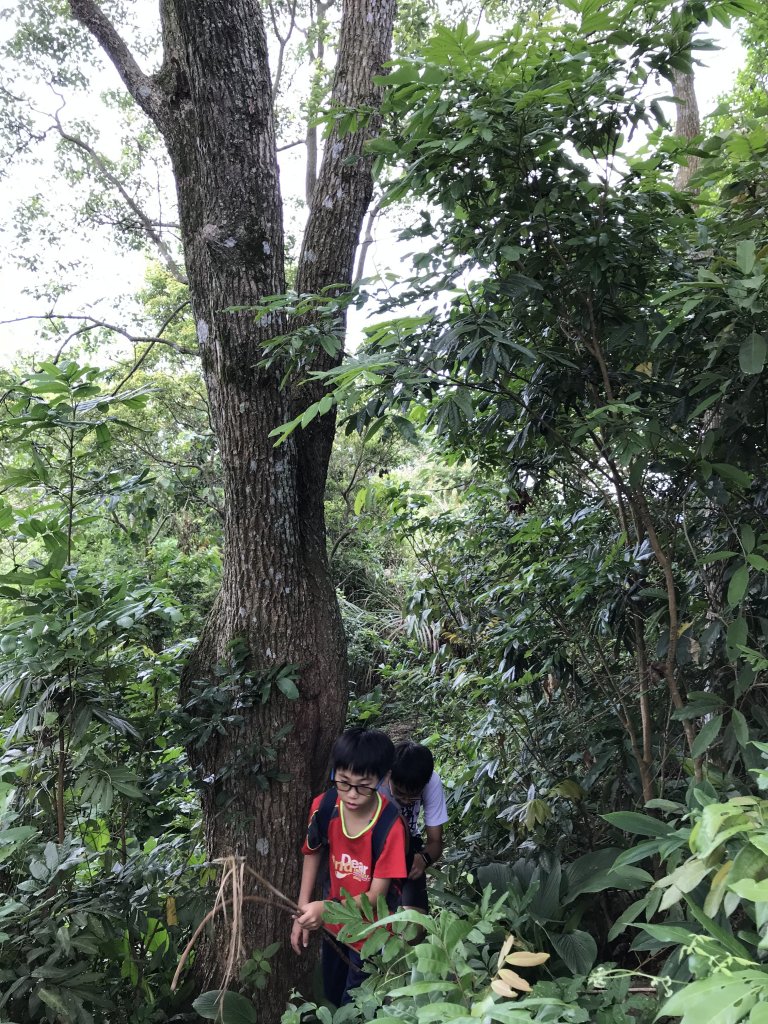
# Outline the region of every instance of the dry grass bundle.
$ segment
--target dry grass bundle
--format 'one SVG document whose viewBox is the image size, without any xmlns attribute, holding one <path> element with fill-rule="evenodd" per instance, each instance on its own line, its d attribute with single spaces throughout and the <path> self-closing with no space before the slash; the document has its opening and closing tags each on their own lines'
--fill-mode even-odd
<svg viewBox="0 0 768 1024">
<path fill-rule="evenodd" d="M 220 988 L 223 994 L 234 976 L 238 963 L 245 957 L 245 947 L 243 941 L 243 905 L 250 902 L 261 903 L 294 915 L 301 913 L 298 906 L 258 873 L 246 865 L 244 859 L 233 855 L 212 862 L 221 866 L 221 878 L 216 894 L 212 910 L 207 913 L 198 926 L 182 954 L 171 984 L 171 990 L 175 991 L 182 970 L 198 938 L 207 924 L 219 913 L 223 914 L 226 929 L 227 955 L 225 969 Z M 253 894 L 245 894 L 245 874 L 252 877 L 277 899 L 272 899 Z"/>
<path fill-rule="evenodd" d="M 245 903 L 260 903 L 285 912 L 294 917 L 301 913 L 301 908 L 256 871 L 246 865 L 243 857 L 229 856 L 212 862 L 222 867 L 221 879 L 216 894 L 212 910 L 208 912 L 199 924 L 183 952 L 171 983 L 171 991 L 175 991 L 183 968 L 198 938 L 208 923 L 214 919 L 217 913 L 222 913 L 227 927 L 227 956 L 224 974 L 220 986 L 222 997 L 235 974 L 238 964 L 245 956 L 242 909 Z M 244 893 L 246 874 L 275 897 L 271 899 L 264 896 Z M 349 965 L 348 960 L 335 944 L 335 952 Z"/>
</svg>

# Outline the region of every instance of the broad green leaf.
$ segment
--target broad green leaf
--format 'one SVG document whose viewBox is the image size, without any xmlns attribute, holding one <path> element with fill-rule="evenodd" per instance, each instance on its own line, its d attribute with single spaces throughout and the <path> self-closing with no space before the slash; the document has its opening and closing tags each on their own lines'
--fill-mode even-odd
<svg viewBox="0 0 768 1024">
<path fill-rule="evenodd" d="M 745 275 L 751 273 L 755 265 L 756 253 L 755 241 L 749 239 L 743 239 L 737 243 L 736 250 L 736 262 L 739 269 Z"/>
<path fill-rule="evenodd" d="M 669 824 L 647 815 L 626 811 L 619 811 L 601 815 L 605 820 L 623 831 L 645 836 L 667 836 L 673 831 L 673 827 Z"/>
<path fill-rule="evenodd" d="M 715 715 L 703 725 L 695 739 L 691 749 L 691 756 L 696 758 L 702 755 L 714 742 L 719 734 L 722 726 L 723 719 L 723 715 Z"/>
<path fill-rule="evenodd" d="M 733 608 L 742 601 L 746 595 L 749 587 L 749 570 L 747 565 L 742 564 L 733 574 L 730 580 L 728 588 L 727 597 L 728 604 Z"/>
<path fill-rule="evenodd" d="M 283 676 L 279 676 L 276 680 L 276 684 L 278 688 L 288 700 L 296 700 L 299 696 L 299 690 L 292 678 Z"/>
<path fill-rule="evenodd" d="M 768 901 L 768 879 L 759 882 L 752 879 L 743 879 L 729 884 L 728 888 L 744 899 L 754 903 L 763 902 Z"/>
<path fill-rule="evenodd" d="M 419 995 L 429 994 L 437 992 L 445 994 L 451 993 L 460 994 L 462 989 L 453 981 L 435 981 L 419 980 L 387 992 L 388 997 L 397 998 L 403 997 L 410 998 Z"/>
<path fill-rule="evenodd" d="M 751 475 L 740 468 L 727 463 L 713 463 L 712 467 L 722 478 L 733 482 L 742 488 L 747 488 L 751 485 L 752 479 Z"/>
<path fill-rule="evenodd" d="M 645 870 L 632 866 L 615 866 L 616 858 L 622 850 L 618 848 L 609 848 L 604 850 L 596 851 L 584 855 L 565 867 L 563 873 L 568 881 L 568 886 L 564 898 L 564 903 L 570 903 L 582 894 L 600 892 L 607 889 L 615 889 L 632 890 L 646 887 L 652 884 L 654 878 Z"/>
<path fill-rule="evenodd" d="M 743 616 L 739 616 L 729 623 L 726 635 L 726 652 L 730 661 L 735 661 L 741 656 L 740 648 L 746 645 L 748 634 L 747 621 Z"/>
<path fill-rule="evenodd" d="M 627 908 L 613 924 L 608 934 L 608 941 L 612 941 L 626 930 L 629 924 L 632 924 L 648 905 L 648 894 L 633 903 Z"/>
<path fill-rule="evenodd" d="M 193 1008 L 201 1017 L 215 1021 L 219 1024 L 257 1024 L 257 1014 L 255 1008 L 251 1002 L 243 996 L 237 993 L 226 991 L 222 994 L 220 990 L 213 990 L 202 994 L 193 1001 Z"/>
<path fill-rule="evenodd" d="M 740 747 L 744 750 L 749 740 L 749 728 L 745 716 L 738 709 L 734 709 L 731 714 L 731 725 L 735 737 Z"/>
<path fill-rule="evenodd" d="M 62 995 L 58 989 L 53 989 L 43 986 L 39 986 L 36 991 L 38 998 L 58 1014 L 62 1015 L 65 1020 L 71 1019 L 70 1009 Z"/>
<path fill-rule="evenodd" d="M 757 979 L 745 971 L 728 975 L 720 973 L 699 981 L 695 981 L 683 986 L 662 1006 L 661 1015 L 682 1017 L 682 1024 L 713 1024 L 737 1024 L 754 1003 L 758 988 Z"/>
<path fill-rule="evenodd" d="M 666 945 L 676 944 L 685 945 L 690 943 L 692 936 L 696 933 L 691 931 L 690 927 L 681 925 L 640 923 L 634 925 L 658 941 Z"/>
<path fill-rule="evenodd" d="M 742 372 L 748 375 L 752 375 L 761 373 L 765 365 L 768 348 L 768 343 L 765 336 L 752 332 L 742 343 L 739 350 L 739 364 Z"/>
<path fill-rule="evenodd" d="M 597 947 L 595 941 L 589 933 L 579 930 L 573 932 L 559 935 L 551 934 L 550 938 L 556 951 L 571 972 L 576 975 L 589 973 L 597 957 Z"/>
<path fill-rule="evenodd" d="M 743 959 L 750 959 L 751 956 L 748 949 L 737 939 L 704 913 L 699 907 L 697 903 L 686 895 L 684 899 L 691 914 L 707 933 L 716 939 L 734 955 Z"/>
</svg>

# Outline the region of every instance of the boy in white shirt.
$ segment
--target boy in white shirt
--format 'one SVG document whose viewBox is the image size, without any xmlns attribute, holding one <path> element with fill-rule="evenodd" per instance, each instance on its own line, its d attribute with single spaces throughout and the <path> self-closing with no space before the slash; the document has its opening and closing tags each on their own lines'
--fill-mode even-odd
<svg viewBox="0 0 768 1024">
<path fill-rule="evenodd" d="M 382 787 L 385 796 L 397 804 L 405 820 L 410 833 L 411 848 L 415 850 L 412 867 L 402 890 L 401 906 L 427 912 L 428 908 L 426 870 L 439 859 L 443 851 L 443 825 L 449 820 L 442 783 L 434 768 L 433 755 L 427 747 L 412 741 L 404 741 L 396 745 L 394 759 L 390 773 Z M 423 812 L 426 841 L 422 836 L 419 825 L 419 816 Z"/>
</svg>

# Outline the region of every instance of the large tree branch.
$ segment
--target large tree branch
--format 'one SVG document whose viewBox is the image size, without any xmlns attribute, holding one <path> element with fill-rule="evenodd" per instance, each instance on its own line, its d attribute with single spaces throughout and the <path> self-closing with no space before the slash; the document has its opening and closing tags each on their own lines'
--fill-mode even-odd
<svg viewBox="0 0 768 1024">
<path fill-rule="evenodd" d="M 383 73 L 390 54 L 396 0 L 344 0 L 331 102 L 333 108 L 359 118 L 358 126 L 341 133 L 336 122 L 325 143 L 322 161 L 312 192 L 310 211 L 299 259 L 296 288 L 297 292 L 315 294 L 331 286 L 350 287 L 354 276 L 354 263 L 362 225 L 373 194 L 372 156 L 366 152 L 366 143 L 379 132 L 382 88 L 375 80 Z M 334 434 L 335 418 L 331 412 L 302 432 L 299 444 L 301 499 L 312 505 L 322 504 L 326 472 Z M 321 397 L 323 386 L 315 381 L 293 390 L 294 413 Z M 326 370 L 341 360 L 341 350 L 331 356 L 318 345 L 309 362 L 310 369 Z M 322 522 L 322 508 L 303 508 L 303 522 Z M 325 552 L 325 540 L 317 538 L 317 549 Z M 337 325 L 343 331 L 343 321 Z"/>
<path fill-rule="evenodd" d="M 73 17 L 94 36 L 114 65 L 130 94 L 143 111 L 149 116 L 161 131 L 166 128 L 170 113 L 165 95 L 155 80 L 144 73 L 136 61 L 128 46 L 99 5 L 95 0 L 70 0 L 69 6 Z"/>
</svg>

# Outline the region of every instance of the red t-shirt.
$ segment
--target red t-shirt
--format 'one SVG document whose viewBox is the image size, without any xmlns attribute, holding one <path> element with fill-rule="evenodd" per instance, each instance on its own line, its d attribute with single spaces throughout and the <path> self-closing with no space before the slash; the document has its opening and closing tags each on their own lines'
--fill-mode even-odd
<svg viewBox="0 0 768 1024">
<path fill-rule="evenodd" d="M 378 804 L 374 816 L 361 833 L 351 835 L 345 827 L 343 806 L 337 797 L 338 814 L 332 817 L 328 826 L 328 842 L 330 887 L 329 898 L 342 898 L 346 895 L 356 896 L 369 891 L 373 878 L 402 879 L 407 876 L 405 824 L 399 819 L 394 822 L 386 838 L 382 849 L 371 873 L 373 829 L 382 811 L 388 802 L 381 794 L 377 794 Z M 307 855 L 318 852 L 320 847 L 312 848 L 306 837 L 302 846 L 302 854 Z M 317 811 L 323 794 L 313 800 L 310 811 L 309 824 Z M 342 926 L 328 924 L 328 928 L 336 934 Z M 354 943 L 355 948 L 359 948 L 363 943 Z"/>
</svg>

